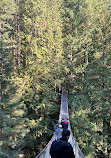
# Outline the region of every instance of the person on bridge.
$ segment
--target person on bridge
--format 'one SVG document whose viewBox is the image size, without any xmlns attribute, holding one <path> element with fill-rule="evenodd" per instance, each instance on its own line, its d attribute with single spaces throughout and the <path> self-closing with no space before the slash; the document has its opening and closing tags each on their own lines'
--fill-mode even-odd
<svg viewBox="0 0 111 158">
<path fill-rule="evenodd" d="M 57 140 L 53 141 L 51 146 L 50 151 L 51 158 L 75 158 L 75 157 L 72 146 L 71 145 L 68 141 L 68 140 L 70 136 L 70 131 L 68 130 L 64 130 L 62 133 L 62 138 L 59 139 L 61 140 Z"/>
<path fill-rule="evenodd" d="M 60 139 L 62 136 L 63 128 L 62 130 L 62 125 L 60 124 L 56 124 L 54 127 L 54 128 L 56 135 L 57 139 Z"/>
<path fill-rule="evenodd" d="M 68 129 L 68 125 L 69 121 L 68 119 L 66 120 L 62 120 L 61 122 L 63 130 L 67 130 Z"/>
</svg>

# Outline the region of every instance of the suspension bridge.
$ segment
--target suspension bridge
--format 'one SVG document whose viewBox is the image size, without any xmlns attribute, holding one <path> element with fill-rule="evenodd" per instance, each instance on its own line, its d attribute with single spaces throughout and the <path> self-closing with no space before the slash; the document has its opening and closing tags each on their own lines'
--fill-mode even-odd
<svg viewBox="0 0 111 158">
<path fill-rule="evenodd" d="M 68 107 L 68 103 L 67 94 L 66 90 L 63 89 L 62 91 L 61 102 L 60 113 L 58 122 L 61 122 L 62 119 L 69 119 Z M 71 132 L 69 141 L 73 148 L 74 154 L 75 154 L 75 158 L 85 158 L 84 154 L 82 152 L 78 146 L 75 140 L 74 139 L 71 129 L 70 122 L 69 123 L 68 129 L 71 131 L 69 132 Z M 50 158 L 50 154 L 49 153 L 52 142 L 56 139 L 56 135 L 55 132 L 53 136 L 47 145 L 35 158 Z"/>
</svg>

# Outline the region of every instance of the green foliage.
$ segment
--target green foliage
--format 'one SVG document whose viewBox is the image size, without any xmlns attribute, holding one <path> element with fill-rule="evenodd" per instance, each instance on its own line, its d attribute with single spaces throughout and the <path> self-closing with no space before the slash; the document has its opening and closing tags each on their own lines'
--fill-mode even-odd
<svg viewBox="0 0 111 158">
<path fill-rule="evenodd" d="M 53 129 L 55 118 L 58 118 L 59 112 L 58 114 L 59 108 L 58 104 L 59 96 L 56 90 L 61 87 L 61 83 L 64 81 L 64 77 L 63 72 L 66 72 L 63 59 L 62 30 L 62 24 L 59 10 L 59 6 L 62 1 L 51 2 L 53 1 L 38 1 L 20 0 L 12 3 L 13 9 L 11 16 L 13 17 L 10 21 L 10 35 L 12 38 L 12 45 L 15 46 L 12 50 L 9 50 L 12 62 L 7 58 L 10 63 L 13 62 L 13 72 L 10 78 L 9 93 L 8 103 L 3 104 L 5 105 L 4 113 L 4 117 L 2 117 L 1 129 L 3 130 L 2 137 L 3 135 L 3 142 L 1 146 L 2 152 L 6 151 L 11 157 L 19 157 L 20 154 L 25 154 L 26 157 L 35 157 L 43 148 L 51 137 L 53 133 Z M 9 2 L 7 1 L 6 7 L 9 7 L 9 10 L 11 10 L 11 5 L 7 6 Z M 40 146 L 41 139 L 43 142 Z M 14 18 L 13 23 L 11 20 Z M 14 40 L 16 41 L 14 44 Z"/>
<path fill-rule="evenodd" d="M 87 157 L 99 157 L 104 156 L 108 157 L 111 150 L 111 127 L 110 123 L 111 119 L 110 113 L 111 99 L 110 93 L 111 67 L 111 44 L 110 40 L 111 34 L 111 11 L 110 0 L 85 0 L 81 1 L 77 0 L 63 0 L 65 1 L 57 0 L 53 1 L 43 0 L 20 0 L 14 1 L 6 0 L 2 0 L 0 7 L 0 89 L 0 143 L 0 150 L 2 155 L 7 154 L 11 157 L 16 158 L 20 156 L 20 154 L 27 158 L 34 157 L 42 150 L 50 139 L 53 133 L 53 127 L 59 115 L 60 95 L 60 90 L 65 86 L 69 91 L 69 105 L 71 125 L 74 136 L 83 151 Z"/>
<path fill-rule="evenodd" d="M 13 19 L 13 17 L 12 13 L 14 13 L 14 11 L 12 7 L 11 9 L 12 5 L 12 2 L 11 2 L 7 0 L 8 1 L 1 1 L 0 10 L 0 86 L 1 84 L 0 89 L 0 98 L 2 109 L 4 105 L 4 102 L 8 101 L 7 100 L 8 94 L 7 89 L 9 88 L 7 88 L 9 81 L 8 83 L 8 79 L 12 69 L 11 64 L 12 64 L 11 61 L 11 53 L 9 56 L 9 54 L 13 47 L 12 40 L 12 38 L 10 36 L 12 28 L 11 23 Z"/>
<path fill-rule="evenodd" d="M 111 27 L 110 12 L 110 7 L 109 9 L 110 2 L 101 0 L 102 1 L 68 1 L 64 1 L 64 22 L 65 20 L 63 32 L 64 30 L 64 45 L 67 55 L 64 57 L 70 70 L 67 79 L 67 86 L 69 90 L 69 102 L 71 125 L 75 138 L 80 146 L 87 157 L 99 157 L 103 156 L 109 157 L 110 153 L 110 139 L 111 135 L 110 130 L 111 129 L 110 122 L 110 85 L 111 75 L 110 66 L 111 58 L 110 51 L 111 53 L 110 43 L 111 45 L 110 38 L 111 33 L 110 31 Z"/>
<path fill-rule="evenodd" d="M 8 158 L 10 157 L 6 154 L 2 152 L 0 152 L 0 157 L 4 158 Z"/>
</svg>

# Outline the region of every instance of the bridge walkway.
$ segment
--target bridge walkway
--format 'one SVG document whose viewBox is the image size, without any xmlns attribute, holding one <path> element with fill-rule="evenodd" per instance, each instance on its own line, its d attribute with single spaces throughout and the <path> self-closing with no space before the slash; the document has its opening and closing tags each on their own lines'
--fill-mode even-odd
<svg viewBox="0 0 111 158">
<path fill-rule="evenodd" d="M 60 110 L 59 121 L 57 122 L 61 122 L 62 119 L 69 119 L 68 106 L 68 101 L 67 94 L 66 90 L 62 90 L 61 105 Z M 69 129 L 71 133 L 69 141 L 71 144 L 73 148 L 75 156 L 75 158 L 85 158 L 84 154 L 82 152 L 79 148 L 75 140 L 74 139 L 71 129 L 70 122 L 69 123 L 68 129 Z M 47 145 L 36 157 L 37 158 L 50 158 L 50 154 L 49 153 L 52 142 L 56 139 L 56 137 L 55 132 L 52 138 Z"/>
</svg>

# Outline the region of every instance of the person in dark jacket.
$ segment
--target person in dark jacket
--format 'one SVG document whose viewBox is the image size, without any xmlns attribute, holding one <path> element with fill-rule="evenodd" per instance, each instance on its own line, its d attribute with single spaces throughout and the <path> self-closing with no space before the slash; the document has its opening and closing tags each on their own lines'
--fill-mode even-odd
<svg viewBox="0 0 111 158">
<path fill-rule="evenodd" d="M 61 123 L 63 129 L 66 130 L 68 129 L 68 126 L 69 120 L 62 120 Z"/>
<path fill-rule="evenodd" d="M 68 140 L 70 136 L 70 131 L 68 130 L 64 130 L 62 133 L 62 138 L 59 139 L 61 140 L 57 140 L 53 141 L 51 146 L 50 151 L 51 158 L 75 158 L 75 157 L 72 146 L 71 145 L 68 141 Z"/>
</svg>

